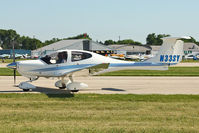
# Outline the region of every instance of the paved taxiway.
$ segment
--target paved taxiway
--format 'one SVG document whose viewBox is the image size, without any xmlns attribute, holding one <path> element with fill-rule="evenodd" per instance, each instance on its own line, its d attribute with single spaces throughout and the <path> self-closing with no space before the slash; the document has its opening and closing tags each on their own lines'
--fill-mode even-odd
<svg viewBox="0 0 199 133">
<path fill-rule="evenodd" d="M 93 77 L 74 77 L 75 81 L 82 82 L 83 82 L 89 85 L 90 86 L 86 89 L 80 91 L 77 93 L 89 93 L 110 94 L 199 94 L 199 77 L 130 77 L 126 76 L 108 77 L 95 76 Z M 31 83 L 36 86 L 38 88 L 32 91 L 34 93 L 38 92 L 45 93 L 68 93 L 68 91 L 64 90 L 60 90 L 55 87 L 54 88 L 54 83 L 58 80 L 56 79 L 49 79 L 41 78 L 38 80 Z M 13 77 L 11 76 L 0 76 L 0 93 L 6 93 L 21 92 L 23 91 L 17 88 L 19 87 L 14 87 L 13 84 Z M 17 76 L 17 84 L 20 82 L 27 80 L 27 79 L 21 76 Z"/>
</svg>

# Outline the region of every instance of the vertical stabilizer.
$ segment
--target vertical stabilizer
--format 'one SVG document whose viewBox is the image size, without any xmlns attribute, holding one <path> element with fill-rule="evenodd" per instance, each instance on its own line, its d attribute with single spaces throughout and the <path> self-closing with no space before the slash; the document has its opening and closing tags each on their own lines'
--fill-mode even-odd
<svg viewBox="0 0 199 133">
<path fill-rule="evenodd" d="M 183 53 L 183 46 L 184 42 L 181 39 L 183 38 L 171 37 L 166 37 L 168 38 L 163 38 L 163 43 L 157 55 L 154 57 L 144 62 L 162 63 L 167 64 L 175 64 L 179 63 L 182 59 Z"/>
</svg>

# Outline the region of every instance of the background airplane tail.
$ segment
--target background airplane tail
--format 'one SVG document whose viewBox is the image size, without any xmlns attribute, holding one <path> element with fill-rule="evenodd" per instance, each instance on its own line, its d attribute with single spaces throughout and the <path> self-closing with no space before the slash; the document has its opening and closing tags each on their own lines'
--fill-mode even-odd
<svg viewBox="0 0 199 133">
<path fill-rule="evenodd" d="M 183 38 L 166 37 L 168 38 L 163 38 L 163 43 L 157 55 L 154 57 L 150 59 L 145 61 L 146 62 L 160 63 L 169 64 L 173 65 L 178 63 L 182 60 L 183 52 L 183 46 L 184 42 L 181 40 L 179 40 Z"/>
</svg>

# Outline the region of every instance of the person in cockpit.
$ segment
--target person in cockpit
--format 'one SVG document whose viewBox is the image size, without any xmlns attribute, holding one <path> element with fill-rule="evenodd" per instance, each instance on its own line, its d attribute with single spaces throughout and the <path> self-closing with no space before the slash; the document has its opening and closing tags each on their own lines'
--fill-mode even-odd
<svg viewBox="0 0 199 133">
<path fill-rule="evenodd" d="M 59 52 L 57 56 L 58 58 L 56 61 L 57 64 L 62 63 L 66 63 L 67 61 L 67 53 L 65 52 L 61 52 L 60 54 Z"/>
</svg>

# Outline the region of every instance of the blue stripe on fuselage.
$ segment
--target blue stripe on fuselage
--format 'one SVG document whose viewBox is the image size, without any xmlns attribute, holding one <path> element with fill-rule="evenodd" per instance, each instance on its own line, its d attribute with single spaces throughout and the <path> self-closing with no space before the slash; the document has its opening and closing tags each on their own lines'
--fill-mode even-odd
<svg viewBox="0 0 199 133">
<path fill-rule="evenodd" d="M 47 71 L 54 71 L 58 70 L 71 69 L 82 69 L 92 67 L 97 65 L 99 64 L 82 64 L 78 65 L 74 65 L 60 66 L 56 66 L 48 68 L 44 68 L 32 70 L 33 71 L 40 71 L 38 72 Z M 108 66 L 111 67 L 129 67 L 144 66 L 164 66 L 169 64 L 165 63 L 154 63 L 140 62 L 136 62 L 134 63 L 112 63 Z M 177 63 L 170 63 L 170 65 L 174 65 Z"/>
<path fill-rule="evenodd" d="M 134 63 L 113 63 L 108 66 L 113 67 L 132 67 L 136 66 L 134 67 L 139 66 L 164 66 L 169 64 L 167 63 L 153 63 L 147 62 L 149 63 L 145 62 L 136 62 Z M 170 63 L 170 65 L 174 65 L 177 63 Z"/>
<path fill-rule="evenodd" d="M 47 68 L 36 69 L 32 71 L 42 71 L 40 72 L 45 71 L 54 71 L 58 70 L 71 69 L 79 69 L 83 68 L 81 69 L 91 67 L 97 65 L 95 64 L 82 64 L 80 65 L 72 65 L 62 66 L 58 66 Z"/>
</svg>

